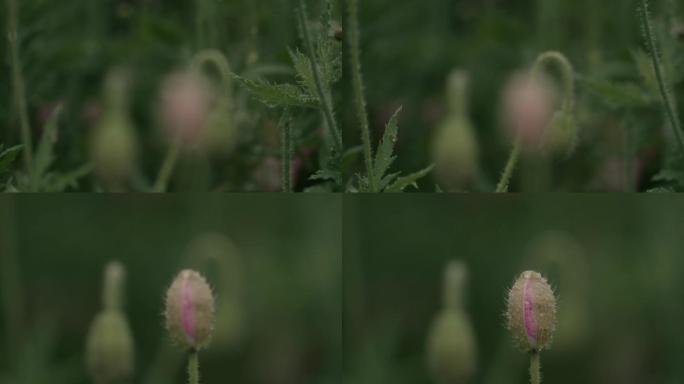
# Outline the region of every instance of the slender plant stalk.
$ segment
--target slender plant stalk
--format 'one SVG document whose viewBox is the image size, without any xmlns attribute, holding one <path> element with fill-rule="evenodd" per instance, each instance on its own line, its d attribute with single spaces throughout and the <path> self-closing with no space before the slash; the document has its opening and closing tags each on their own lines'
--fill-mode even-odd
<svg viewBox="0 0 684 384">
<path fill-rule="evenodd" d="M 510 180 L 517 165 L 518 161 L 520 157 L 521 148 L 522 144 L 520 139 L 516 139 L 503 173 L 499 182 L 496 189 L 496 193 L 504 193 L 508 192 Z"/>
<path fill-rule="evenodd" d="M 281 132 L 280 131 L 281 138 L 281 183 L 283 192 L 292 192 L 293 188 L 292 172 L 291 167 L 293 156 L 292 120 L 288 110 L 285 110 L 280 122 Z"/>
<path fill-rule="evenodd" d="M 545 65 L 554 63 L 559 67 L 563 83 L 564 95 L 562 106 L 563 109 L 570 111 L 574 109 L 575 97 L 574 98 L 575 88 L 575 75 L 573 66 L 570 62 L 562 53 L 555 51 L 547 51 L 538 56 L 532 68 L 531 72 L 532 76 L 538 76 Z"/>
<path fill-rule="evenodd" d="M 335 120 L 332 104 L 325 89 L 319 67 L 317 62 L 310 32 L 307 22 L 305 0 L 299 0 L 299 6 L 297 10 L 298 19 L 304 39 L 304 41 L 311 66 L 318 96 L 320 100 L 326 123 L 332 134 L 335 149 L 339 155 L 343 152 L 343 146 L 342 137 Z"/>
<path fill-rule="evenodd" d="M 540 355 L 538 351 L 533 351 L 530 355 L 530 384 L 541 384 L 541 378 L 540 359 Z"/>
<path fill-rule="evenodd" d="M 180 144 L 177 138 L 170 146 L 164 161 L 160 169 L 155 183 L 153 187 L 153 192 L 160 193 L 166 192 L 168 185 L 169 180 L 171 176 L 176 165 L 180 149 Z"/>
<path fill-rule="evenodd" d="M 221 78 L 223 89 L 224 87 L 225 96 L 232 100 L 233 96 L 232 92 L 233 90 L 232 84 L 233 80 L 232 70 L 230 64 L 224 55 L 220 51 L 213 49 L 208 49 L 198 52 L 193 58 L 191 64 L 191 68 L 196 71 L 201 72 L 204 66 L 211 64 L 217 69 Z"/>
<path fill-rule="evenodd" d="M 364 92 L 361 70 L 359 41 L 360 37 L 358 18 L 358 0 L 347 0 L 348 9 L 347 20 L 347 34 L 352 76 L 352 83 L 354 95 L 354 99 L 357 116 L 361 129 L 361 134 L 365 163 L 370 191 L 377 192 L 378 187 L 375 179 L 373 161 L 373 156 L 370 131 L 366 108 L 366 102 Z"/>
<path fill-rule="evenodd" d="M 643 29 L 655 74 L 658 83 L 660 94 L 667 116 L 674 131 L 681 151 L 684 155 L 684 137 L 682 133 L 680 121 L 674 103 L 671 99 L 670 91 L 665 82 L 663 69 L 658 54 L 655 36 L 651 24 L 647 0 L 640 0 L 640 13 Z"/>
<path fill-rule="evenodd" d="M 198 353 L 195 349 L 189 352 L 188 361 L 188 384 L 200 384 L 199 375 L 199 366 Z"/>
<path fill-rule="evenodd" d="M 21 136 L 23 147 L 22 149 L 24 160 L 28 175 L 32 178 L 33 170 L 33 155 L 31 134 L 28 115 L 28 110 L 25 91 L 25 86 L 21 66 L 19 50 L 18 27 L 19 11 L 17 5 L 16 0 L 7 0 L 7 24 L 13 83 L 14 95 L 15 102 L 20 122 Z"/>
</svg>

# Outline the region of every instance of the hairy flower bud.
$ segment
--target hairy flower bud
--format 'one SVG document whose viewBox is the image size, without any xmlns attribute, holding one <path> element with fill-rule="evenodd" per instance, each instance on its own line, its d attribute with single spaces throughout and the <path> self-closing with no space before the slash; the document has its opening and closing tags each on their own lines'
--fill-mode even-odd
<svg viewBox="0 0 684 384">
<path fill-rule="evenodd" d="M 470 382 L 475 372 L 477 353 L 473 327 L 463 307 L 463 300 L 466 277 L 466 270 L 465 265 L 459 262 L 451 262 L 445 270 L 444 293 L 444 307 L 433 323 L 427 340 L 427 354 L 430 371 L 439 384 L 458 384 Z"/>
<path fill-rule="evenodd" d="M 527 351 L 540 351 L 550 346 L 556 323 L 556 301 L 554 293 L 544 277 L 533 271 L 524 271 L 516 280 L 509 292 L 507 306 L 507 327 L 512 333 L 514 339 L 521 348 Z"/>
<path fill-rule="evenodd" d="M 553 110 L 555 95 L 548 81 L 540 75 L 536 76 L 525 74 L 514 74 L 503 91 L 503 121 L 511 136 L 515 139 L 519 139 L 525 150 L 529 152 L 537 151 L 541 146 L 545 128 L 549 123 Z"/>
<path fill-rule="evenodd" d="M 173 340 L 183 347 L 190 350 L 200 350 L 208 345 L 213 331 L 214 315 L 214 299 L 211 289 L 202 275 L 195 271 L 186 269 L 179 273 L 167 291 L 165 312 L 166 326 Z"/>
</svg>

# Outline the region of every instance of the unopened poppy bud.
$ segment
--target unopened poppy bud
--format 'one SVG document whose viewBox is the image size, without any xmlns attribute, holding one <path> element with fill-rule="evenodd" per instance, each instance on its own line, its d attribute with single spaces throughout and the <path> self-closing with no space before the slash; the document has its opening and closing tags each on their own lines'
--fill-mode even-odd
<svg viewBox="0 0 684 384">
<path fill-rule="evenodd" d="M 432 157 L 436 167 L 435 172 L 440 182 L 452 189 L 465 186 L 474 179 L 478 168 L 479 149 L 472 123 L 467 114 L 467 73 L 456 70 L 450 75 L 447 88 L 448 114 L 438 127 L 432 146 Z"/>
<path fill-rule="evenodd" d="M 514 339 L 521 348 L 527 351 L 542 351 L 550 346 L 556 323 L 556 301 L 554 293 L 544 277 L 533 271 L 524 271 L 516 280 L 509 292 L 507 306 L 507 327 L 512 333 Z"/>
<path fill-rule="evenodd" d="M 160 94 L 160 108 L 159 112 L 161 123 L 170 140 L 179 142 L 186 148 L 194 148 L 202 138 L 210 107 L 211 97 L 211 90 L 205 78 L 200 74 L 193 71 L 183 71 L 169 75 L 162 84 Z"/>
<path fill-rule="evenodd" d="M 134 341 L 127 321 L 122 311 L 123 287 L 125 271 L 122 265 L 117 262 L 112 262 L 106 268 L 103 294 L 104 308 L 95 318 L 89 331 L 86 347 L 86 365 L 96 384 L 113 384 L 125 382 L 132 375 L 134 362 Z"/>
<path fill-rule="evenodd" d="M 186 269 L 179 273 L 167 291 L 165 312 L 166 326 L 173 340 L 186 349 L 196 351 L 208 346 L 213 331 L 214 315 L 214 299 L 211 289 L 202 275 L 195 271 Z"/>
<path fill-rule="evenodd" d="M 465 383 L 470 382 L 475 372 L 477 351 L 473 327 L 463 307 L 462 297 L 464 293 L 466 278 L 466 270 L 465 265 L 459 262 L 452 262 L 446 267 L 444 286 L 444 307 L 435 320 L 429 333 L 427 343 L 428 363 L 431 373 L 439 384 Z"/>
<path fill-rule="evenodd" d="M 119 71 L 113 71 L 108 77 L 105 88 L 105 110 L 103 116 L 95 127 L 91 139 L 90 151 L 96 174 L 110 187 L 120 187 L 134 173 L 138 149 L 134 127 L 130 119 L 126 100 L 127 84 L 126 75 Z"/>
<path fill-rule="evenodd" d="M 90 329 L 87 344 L 87 366 L 95 382 L 99 384 L 110 384 L 121 383 L 127 380 L 132 375 L 134 358 L 133 341 L 127 321 L 120 311 L 102 311 L 95 319 Z"/>
<path fill-rule="evenodd" d="M 525 150 L 529 152 L 537 151 L 541 145 L 545 129 L 549 124 L 553 109 L 555 96 L 549 82 L 541 75 L 534 76 L 520 73 L 512 76 L 505 88 L 503 94 L 503 121 L 512 139 L 519 139 Z"/>
<path fill-rule="evenodd" d="M 544 151 L 550 155 L 557 155 L 563 157 L 569 157 L 576 148 L 578 131 L 573 114 L 565 108 L 563 108 L 555 113 L 549 125 L 544 134 L 543 147 Z"/>
</svg>

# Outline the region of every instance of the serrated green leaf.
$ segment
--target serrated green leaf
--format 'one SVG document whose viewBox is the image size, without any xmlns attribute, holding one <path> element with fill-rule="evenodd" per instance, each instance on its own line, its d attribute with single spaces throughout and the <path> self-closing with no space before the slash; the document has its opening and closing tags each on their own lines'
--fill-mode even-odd
<svg viewBox="0 0 684 384">
<path fill-rule="evenodd" d="M 398 117 L 403 107 L 399 107 L 395 112 L 387 124 L 377 151 L 374 162 L 374 168 L 375 184 L 379 185 L 395 158 L 393 153 L 398 134 Z"/>
<path fill-rule="evenodd" d="M 61 192 L 69 188 L 78 188 L 78 181 L 92 172 L 93 168 L 92 164 L 86 164 L 82 166 L 66 173 L 56 174 L 51 174 L 45 183 L 44 190 L 48 192 Z"/>
<path fill-rule="evenodd" d="M 316 95 L 316 88 L 315 81 L 309 58 L 299 50 L 289 50 L 289 54 L 295 70 L 297 79 L 300 85 L 307 90 L 309 95 Z"/>
<path fill-rule="evenodd" d="M 54 146 L 56 139 L 59 117 L 61 113 L 62 107 L 59 106 L 54 109 L 45 125 L 36 153 L 33 172 L 34 181 L 38 182 L 48 170 L 54 161 Z"/>
<path fill-rule="evenodd" d="M 341 176 L 340 172 L 334 170 L 326 169 L 321 169 L 309 177 L 310 180 L 330 180 L 339 183 Z"/>
<path fill-rule="evenodd" d="M 416 182 L 430 173 L 434 167 L 434 164 L 419 171 L 409 175 L 402 177 L 398 178 L 395 182 L 386 189 L 385 192 L 402 192 L 406 187 L 413 186 L 417 188 Z"/>
<path fill-rule="evenodd" d="M 387 186 L 391 184 L 396 178 L 400 176 L 401 172 L 395 172 L 397 173 L 392 173 L 384 176 L 377 186 L 380 191 L 384 190 Z"/>
<path fill-rule="evenodd" d="M 624 108 L 634 108 L 647 106 L 656 100 L 641 87 L 634 83 L 628 82 L 618 83 L 600 79 L 594 79 L 584 78 L 580 81 L 585 84 L 590 91 L 600 97 L 602 101 L 611 108 L 615 109 Z"/>
<path fill-rule="evenodd" d="M 14 146 L 3 150 L 3 146 L 0 144 L 0 173 L 8 172 L 11 165 L 16 159 L 21 151 L 22 147 L 21 145 Z"/>
<path fill-rule="evenodd" d="M 235 76 L 236 80 L 251 92 L 253 96 L 270 108 L 283 107 L 318 108 L 319 104 L 318 99 L 312 97 L 304 92 L 301 88 L 291 84 L 274 84 L 261 80 L 254 80 L 243 78 L 239 76 Z"/>
</svg>

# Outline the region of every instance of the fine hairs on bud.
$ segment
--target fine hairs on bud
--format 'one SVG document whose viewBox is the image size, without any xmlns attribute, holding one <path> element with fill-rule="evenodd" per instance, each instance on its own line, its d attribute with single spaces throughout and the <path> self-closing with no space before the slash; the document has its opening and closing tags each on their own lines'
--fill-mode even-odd
<svg viewBox="0 0 684 384">
<path fill-rule="evenodd" d="M 507 320 L 507 327 L 511 332 L 516 344 L 522 349 L 528 352 L 537 353 L 550 347 L 556 323 L 556 299 L 553 291 L 546 279 L 536 272 L 532 271 L 526 271 L 521 273 L 510 290 L 508 296 L 506 316 Z"/>
<path fill-rule="evenodd" d="M 86 348 L 86 361 L 88 369 L 93 379 L 96 384 L 113 384 L 125 382 L 132 375 L 134 358 L 134 343 L 128 323 L 122 311 L 123 289 L 125 270 L 119 262 L 112 262 L 106 267 L 103 297 L 104 309 L 95 318 L 89 331 Z"/>
<path fill-rule="evenodd" d="M 427 344 L 427 355 L 429 368 L 437 383 L 444 384 L 469 383 L 472 379 L 476 369 L 476 361 L 477 351 L 473 327 L 465 311 L 463 298 L 467 280 L 467 270 L 465 265 L 458 261 L 452 261 L 446 267 L 444 276 L 443 293 L 444 307 L 435 319 L 428 335 Z"/>
<path fill-rule="evenodd" d="M 215 305 L 212 290 L 202 275 L 195 271 L 187 269 L 180 272 L 174 280 L 167 292 L 166 297 L 165 318 L 167 330 L 174 341 L 180 346 L 189 351 L 198 351 L 204 348 L 209 344 L 213 330 Z"/>
</svg>

